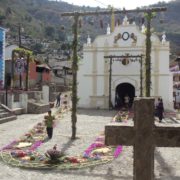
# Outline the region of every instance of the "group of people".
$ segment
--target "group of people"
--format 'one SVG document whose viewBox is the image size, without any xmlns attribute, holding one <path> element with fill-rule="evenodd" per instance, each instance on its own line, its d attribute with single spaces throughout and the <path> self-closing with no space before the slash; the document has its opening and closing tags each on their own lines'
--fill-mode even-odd
<svg viewBox="0 0 180 180">
<path fill-rule="evenodd" d="M 155 107 L 155 117 L 156 115 L 159 119 L 160 124 L 161 123 L 163 118 L 164 111 L 164 107 L 162 98 L 158 98 L 158 101 Z M 125 95 L 124 100 L 125 107 L 128 109 L 130 105 L 129 106 L 130 101 L 130 97 L 127 95 Z"/>
<path fill-rule="evenodd" d="M 49 139 L 51 139 L 53 134 L 53 126 L 55 118 L 56 117 L 52 116 L 51 111 L 52 110 L 48 111 L 48 115 L 47 115 L 44 117 L 45 121 L 46 128 L 47 134 Z M 164 107 L 162 98 L 158 98 L 158 102 L 155 107 L 155 117 L 156 115 L 159 119 L 159 122 L 162 122 L 164 110 Z M 127 94 L 124 98 L 125 107 L 128 108 L 129 108 L 129 104 L 130 98 Z M 61 94 L 62 93 L 59 93 L 56 98 L 56 107 L 59 107 L 60 106 Z"/>
<path fill-rule="evenodd" d="M 115 104 L 115 108 L 122 108 L 129 109 L 131 107 L 130 102 L 130 98 L 128 94 L 127 94 L 124 96 L 120 97 L 119 94 L 116 94 Z"/>
<path fill-rule="evenodd" d="M 156 105 L 155 106 L 155 116 L 158 117 L 160 124 L 162 122 L 164 111 L 164 107 L 162 98 L 158 98 L 158 101 Z M 124 102 L 125 108 L 127 108 L 128 109 L 130 105 L 130 97 L 127 95 L 125 95 L 124 98 Z"/>
<path fill-rule="evenodd" d="M 158 98 L 158 101 L 156 105 L 155 106 L 155 116 L 159 118 L 159 122 L 162 122 L 164 111 L 164 107 L 162 98 Z M 128 109 L 130 105 L 130 97 L 126 94 L 124 97 L 124 102 L 125 108 L 127 108 Z"/>
</svg>

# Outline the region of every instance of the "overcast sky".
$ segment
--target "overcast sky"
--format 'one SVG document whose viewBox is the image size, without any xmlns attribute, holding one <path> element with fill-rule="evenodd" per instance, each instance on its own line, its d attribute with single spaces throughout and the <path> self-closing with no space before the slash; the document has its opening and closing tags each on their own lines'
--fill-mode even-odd
<svg viewBox="0 0 180 180">
<path fill-rule="evenodd" d="M 159 2 L 159 1 L 162 2 L 161 0 L 61 0 L 67 2 L 71 4 L 83 6 L 83 5 L 86 6 L 95 7 L 99 6 L 100 7 L 105 8 L 109 5 L 110 5 L 116 8 L 121 8 L 121 10 L 124 6 L 127 9 L 135 9 L 133 8 L 144 6 L 153 4 Z M 171 0 L 164 0 L 162 1 L 168 2 Z"/>
</svg>

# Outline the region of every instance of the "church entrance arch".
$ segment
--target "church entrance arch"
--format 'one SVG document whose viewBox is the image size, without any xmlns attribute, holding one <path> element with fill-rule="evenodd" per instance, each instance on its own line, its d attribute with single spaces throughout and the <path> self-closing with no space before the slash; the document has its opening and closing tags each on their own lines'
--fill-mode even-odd
<svg viewBox="0 0 180 180">
<path fill-rule="evenodd" d="M 130 99 L 129 102 L 129 106 L 131 107 L 133 103 L 135 95 L 135 88 L 132 84 L 128 83 L 122 83 L 118 85 L 117 86 L 115 92 L 115 108 L 120 108 L 125 107 L 125 98 L 124 100 L 125 96 L 127 96 L 128 95 Z"/>
</svg>

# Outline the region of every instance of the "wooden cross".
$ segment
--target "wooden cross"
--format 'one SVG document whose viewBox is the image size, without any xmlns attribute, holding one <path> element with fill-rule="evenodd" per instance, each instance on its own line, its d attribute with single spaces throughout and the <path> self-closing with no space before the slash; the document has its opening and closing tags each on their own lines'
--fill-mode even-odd
<svg viewBox="0 0 180 180">
<path fill-rule="evenodd" d="M 111 123 L 105 127 L 105 145 L 121 145 L 134 146 L 134 168 L 133 173 L 134 175 L 133 180 L 154 180 L 154 150 L 155 146 L 160 147 L 180 147 L 180 127 L 158 127 L 154 125 L 154 98 L 136 98 L 134 102 L 134 127 L 126 126 L 122 125 L 119 123 Z"/>
</svg>

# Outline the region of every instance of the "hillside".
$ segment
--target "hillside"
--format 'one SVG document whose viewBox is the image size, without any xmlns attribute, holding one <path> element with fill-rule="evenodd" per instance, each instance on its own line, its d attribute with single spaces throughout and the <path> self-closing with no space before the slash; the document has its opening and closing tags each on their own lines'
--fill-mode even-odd
<svg viewBox="0 0 180 180">
<path fill-rule="evenodd" d="M 95 8 L 75 6 L 62 1 L 35 0 L 0 0 L 0 26 L 10 29 L 9 35 L 11 39 L 17 40 L 18 30 L 17 25 L 20 24 L 24 29 L 23 36 L 33 39 L 31 46 L 37 47 L 37 43 L 51 41 L 55 42 L 55 48 L 60 48 L 61 42 L 68 41 L 72 40 L 72 34 L 71 30 L 73 18 L 62 17 L 59 15 L 63 12 L 82 11 L 94 11 L 100 8 Z M 180 1 L 176 0 L 167 4 L 163 2 L 153 5 L 153 7 L 165 6 L 168 8 L 167 12 L 161 13 L 153 20 L 153 26 L 160 36 L 164 30 L 167 34 L 167 39 L 171 41 L 171 49 L 173 52 L 180 52 L 180 15 L 179 17 Z M 98 34 L 102 33 L 106 31 L 107 24 L 110 23 L 110 16 L 101 16 L 93 17 L 88 16 L 81 18 L 80 39 L 82 43 L 86 40 L 88 33 L 93 38 Z M 141 21 L 143 14 L 130 14 L 129 17 L 135 20 L 137 24 Z M 122 22 L 122 15 L 116 15 L 116 19 L 120 19 Z M 101 27 L 99 26 L 101 21 Z"/>
</svg>

